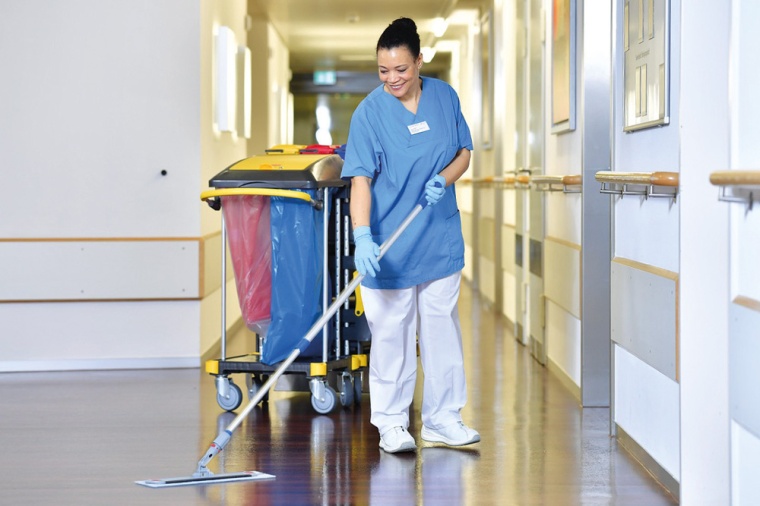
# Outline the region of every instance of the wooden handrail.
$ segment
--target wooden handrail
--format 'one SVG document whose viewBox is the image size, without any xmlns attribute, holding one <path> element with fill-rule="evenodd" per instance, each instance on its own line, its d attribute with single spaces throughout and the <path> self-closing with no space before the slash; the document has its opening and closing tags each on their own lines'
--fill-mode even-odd
<svg viewBox="0 0 760 506">
<path fill-rule="evenodd" d="M 746 204 L 749 210 L 752 210 L 758 192 L 757 187 L 760 186 L 760 171 L 754 170 L 731 170 L 727 171 L 717 171 L 710 174 L 710 182 L 714 185 L 720 187 L 719 200 L 727 202 L 734 202 Z"/>
<path fill-rule="evenodd" d="M 679 181 L 679 174 L 675 172 L 629 172 L 607 171 L 600 171 L 595 174 L 595 180 L 604 183 L 636 185 L 650 185 L 674 187 L 678 187 Z"/>
<path fill-rule="evenodd" d="M 731 170 L 727 171 L 717 171 L 710 174 L 710 183 L 716 186 L 760 186 L 760 171 L 754 170 Z"/>
<path fill-rule="evenodd" d="M 531 181 L 537 191 L 541 191 L 556 192 L 560 191 L 566 193 L 581 193 L 580 187 L 582 183 L 582 175 L 532 175 Z"/>
<path fill-rule="evenodd" d="M 492 176 L 488 176 L 480 178 L 463 178 L 456 182 L 467 185 L 470 184 L 474 186 L 487 187 L 494 187 L 498 186 L 503 187 L 507 187 L 514 186 L 516 178 L 513 176 L 498 177 Z"/>
<path fill-rule="evenodd" d="M 666 197 L 676 199 L 679 186 L 679 174 L 675 172 L 631 172 L 609 171 L 600 171 L 595 174 L 595 179 L 602 184 L 601 193 L 620 195 L 637 195 L 647 197 Z M 668 191 L 657 193 L 655 187 L 671 189 Z"/>
</svg>

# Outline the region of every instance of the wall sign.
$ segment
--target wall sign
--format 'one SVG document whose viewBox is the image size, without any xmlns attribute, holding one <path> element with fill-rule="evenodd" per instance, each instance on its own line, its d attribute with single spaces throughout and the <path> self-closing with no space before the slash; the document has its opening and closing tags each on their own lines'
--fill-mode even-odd
<svg viewBox="0 0 760 506">
<path fill-rule="evenodd" d="M 623 17 L 624 83 L 624 131 L 630 131 L 669 124 L 669 27 L 670 23 L 669 8 L 669 0 L 624 0 Z"/>
<path fill-rule="evenodd" d="M 552 0 L 552 59 L 551 63 L 552 75 L 552 133 L 558 133 L 575 130 L 576 103 L 575 99 L 576 89 L 576 11 L 575 0 Z"/>
</svg>

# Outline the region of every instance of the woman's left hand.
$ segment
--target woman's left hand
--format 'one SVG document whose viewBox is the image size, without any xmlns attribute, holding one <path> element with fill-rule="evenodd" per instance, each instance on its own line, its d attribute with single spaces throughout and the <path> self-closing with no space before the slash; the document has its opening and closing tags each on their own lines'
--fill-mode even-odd
<svg viewBox="0 0 760 506">
<path fill-rule="evenodd" d="M 427 182 L 425 186 L 425 195 L 428 205 L 434 205 L 442 199 L 445 193 L 446 181 L 444 177 L 439 174 L 437 174 Z"/>
</svg>

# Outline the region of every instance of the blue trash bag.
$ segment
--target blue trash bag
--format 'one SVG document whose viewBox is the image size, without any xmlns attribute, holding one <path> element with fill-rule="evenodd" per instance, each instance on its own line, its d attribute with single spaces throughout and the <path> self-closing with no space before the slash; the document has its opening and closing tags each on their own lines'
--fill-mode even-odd
<svg viewBox="0 0 760 506">
<path fill-rule="evenodd" d="M 290 198 L 272 197 L 270 202 L 272 254 L 271 263 L 272 280 L 271 303 L 271 319 L 262 349 L 261 362 L 270 366 L 287 358 L 314 324 L 322 315 L 323 253 L 324 248 L 323 229 L 323 211 L 316 210 L 307 202 Z M 322 334 L 321 330 L 308 347 L 301 352 L 301 357 L 322 356 Z M 318 197 L 316 190 L 306 190 L 314 200 Z"/>
</svg>

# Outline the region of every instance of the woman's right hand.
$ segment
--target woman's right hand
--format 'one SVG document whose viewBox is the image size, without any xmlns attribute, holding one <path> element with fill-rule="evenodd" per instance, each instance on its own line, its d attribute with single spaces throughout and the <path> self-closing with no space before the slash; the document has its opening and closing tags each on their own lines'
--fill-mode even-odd
<svg viewBox="0 0 760 506">
<path fill-rule="evenodd" d="M 376 272 L 380 271 L 378 257 L 380 253 L 380 248 L 372 239 L 371 231 L 369 226 L 361 226 L 354 229 L 354 241 L 355 245 L 354 256 L 354 260 L 356 268 L 361 275 L 369 275 L 375 278 Z"/>
</svg>

